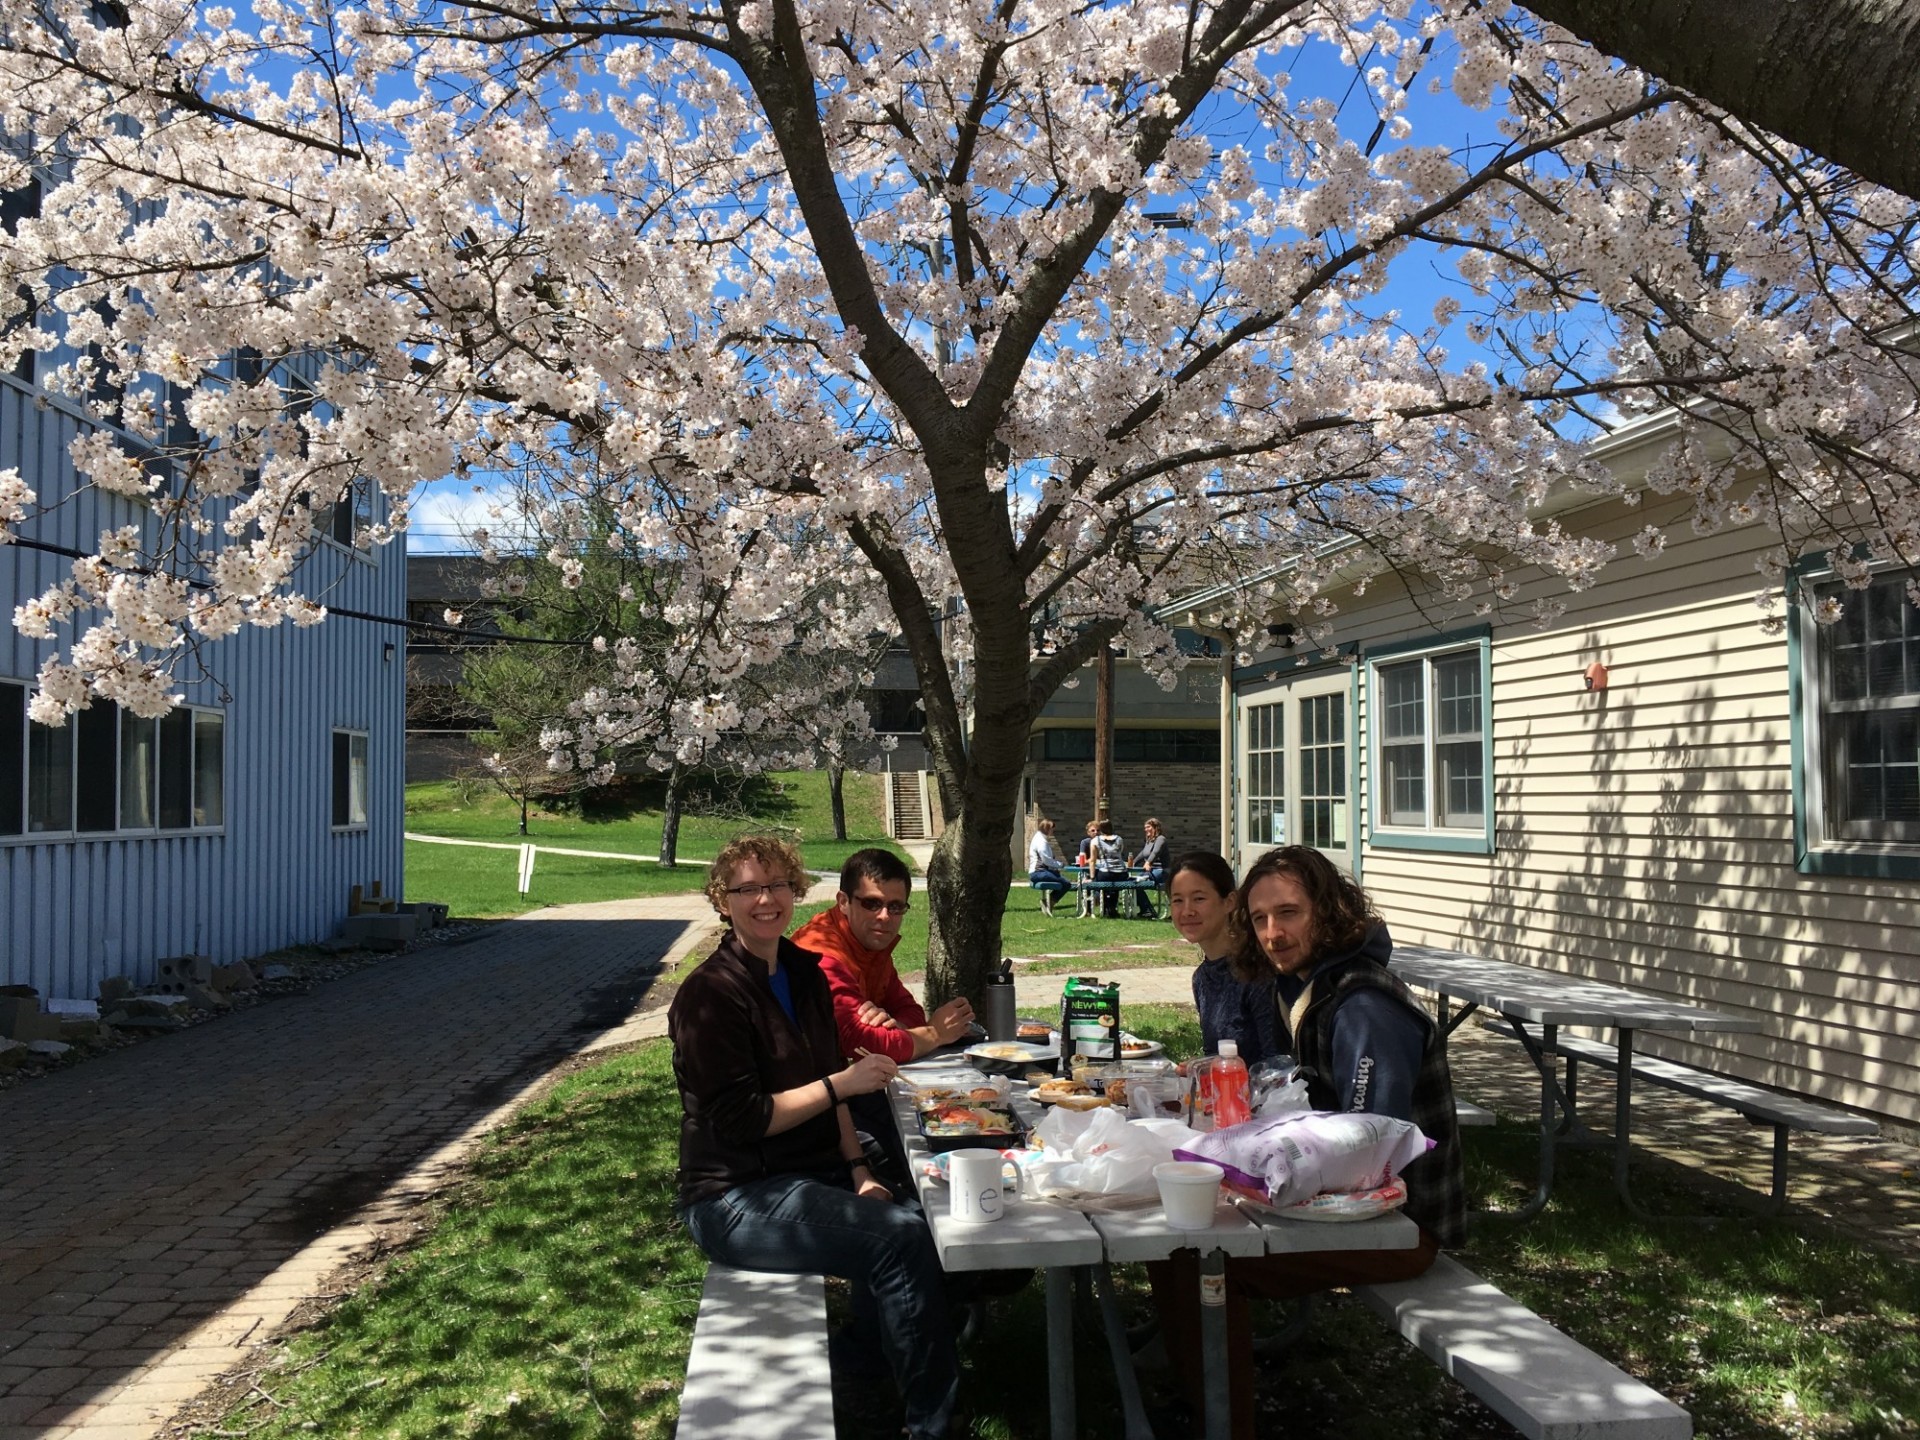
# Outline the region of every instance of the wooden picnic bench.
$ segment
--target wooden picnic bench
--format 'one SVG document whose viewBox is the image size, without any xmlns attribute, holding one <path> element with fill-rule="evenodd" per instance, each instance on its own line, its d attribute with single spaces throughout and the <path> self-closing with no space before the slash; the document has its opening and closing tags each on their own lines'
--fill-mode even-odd
<svg viewBox="0 0 1920 1440">
<path fill-rule="evenodd" d="M 1635 1052 L 1630 1059 L 1634 1079 L 1734 1110 L 1756 1125 L 1771 1125 L 1774 1131 L 1771 1209 L 1783 1210 L 1787 1202 L 1788 1143 L 1791 1130 L 1838 1136 L 1866 1136 L 1878 1134 L 1878 1124 L 1868 1117 L 1660 1057 Z M 1593 1040 L 1561 1035 L 1551 1049 L 1566 1060 L 1565 1093 L 1570 1112 L 1577 1103 L 1577 1065 L 1583 1062 L 1614 1073 L 1619 1063 L 1616 1047 Z"/>
<path fill-rule="evenodd" d="M 822 1276 L 777 1274 L 709 1264 L 681 1397 L 676 1440 L 835 1440 L 824 1282 Z"/>
</svg>

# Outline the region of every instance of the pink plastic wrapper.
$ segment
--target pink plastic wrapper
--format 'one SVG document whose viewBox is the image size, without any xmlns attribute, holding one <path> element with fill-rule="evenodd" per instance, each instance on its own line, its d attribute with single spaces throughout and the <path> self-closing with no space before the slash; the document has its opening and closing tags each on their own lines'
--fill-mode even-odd
<svg viewBox="0 0 1920 1440">
<path fill-rule="evenodd" d="M 1276 1208 L 1297 1204 L 1327 1192 L 1344 1193 L 1371 1190 L 1387 1185 L 1407 1164 L 1434 1146 L 1413 1122 L 1360 1112 L 1304 1112 L 1258 1117 L 1245 1123 L 1201 1135 L 1175 1151 L 1175 1158 L 1210 1161 L 1224 1167 L 1226 1184 L 1264 1198 Z"/>
</svg>

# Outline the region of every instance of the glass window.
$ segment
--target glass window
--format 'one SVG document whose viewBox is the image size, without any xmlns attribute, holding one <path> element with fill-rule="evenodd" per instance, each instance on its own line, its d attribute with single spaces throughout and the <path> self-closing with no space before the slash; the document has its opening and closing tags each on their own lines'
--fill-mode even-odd
<svg viewBox="0 0 1920 1440">
<path fill-rule="evenodd" d="M 1246 844 L 1252 846 L 1285 845 L 1285 724 L 1282 704 L 1250 706 L 1246 712 L 1247 788 Z"/>
<path fill-rule="evenodd" d="M 123 712 L 120 721 L 119 781 L 120 799 L 119 825 L 122 829 L 137 830 L 151 829 L 155 825 L 158 739 L 158 721 Z"/>
<path fill-rule="evenodd" d="M 192 824 L 192 747 L 193 711 L 177 707 L 159 719 L 160 741 L 158 799 L 159 827 L 163 829 L 187 829 Z"/>
<path fill-rule="evenodd" d="M 0 836 L 16 836 L 23 833 L 26 786 L 25 752 L 27 686 L 0 682 Z"/>
<path fill-rule="evenodd" d="M 29 721 L 27 746 L 28 828 L 32 833 L 69 832 L 73 827 L 73 724 L 57 728 Z"/>
<path fill-rule="evenodd" d="M 1844 607 L 1839 622 L 1829 626 L 1807 623 L 1815 659 L 1808 724 L 1813 740 L 1808 753 L 1819 757 L 1811 840 L 1904 845 L 1920 844 L 1920 614 L 1906 596 L 1906 574 L 1885 575 L 1858 593 L 1834 585 L 1810 587 L 1818 598 L 1837 598 Z"/>
<path fill-rule="evenodd" d="M 208 712 L 195 712 L 193 738 L 193 823 L 198 828 L 216 828 L 224 825 L 224 716 Z"/>
<path fill-rule="evenodd" d="M 1298 752 L 1301 843 L 1323 850 L 1343 849 L 1349 844 L 1347 812 L 1347 770 L 1345 724 L 1346 695 L 1329 693 L 1309 696 L 1300 702 L 1299 715 L 1301 733 Z"/>
<path fill-rule="evenodd" d="M 1488 813 L 1486 705 L 1483 648 L 1477 646 L 1376 664 L 1372 670 L 1377 740 L 1376 825 L 1382 829 L 1485 832 Z"/>
<path fill-rule="evenodd" d="M 117 779 L 119 706 L 98 700 L 70 720 L 76 730 L 76 830 L 86 833 L 111 832 L 117 828 L 118 808 Z"/>
<path fill-rule="evenodd" d="M 368 767 L 367 735 L 359 732 L 335 731 L 333 735 L 332 783 L 333 787 L 332 823 L 337 829 L 367 825 Z"/>
</svg>

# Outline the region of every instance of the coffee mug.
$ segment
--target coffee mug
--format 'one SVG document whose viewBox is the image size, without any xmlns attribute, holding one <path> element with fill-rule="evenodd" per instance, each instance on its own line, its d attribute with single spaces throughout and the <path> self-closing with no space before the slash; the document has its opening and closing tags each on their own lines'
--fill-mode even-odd
<svg viewBox="0 0 1920 1440">
<path fill-rule="evenodd" d="M 950 1217 L 957 1222 L 982 1223 L 997 1220 L 1004 1214 L 1003 1159 L 999 1151 L 983 1148 L 954 1150 L 948 1159 Z"/>
</svg>

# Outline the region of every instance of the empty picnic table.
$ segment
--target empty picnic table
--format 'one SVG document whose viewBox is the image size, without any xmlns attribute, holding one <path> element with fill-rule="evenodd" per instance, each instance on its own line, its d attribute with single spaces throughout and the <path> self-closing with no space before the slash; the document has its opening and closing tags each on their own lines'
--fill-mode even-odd
<svg viewBox="0 0 1920 1440">
<path fill-rule="evenodd" d="M 914 1182 L 943 1267 L 950 1272 L 1039 1268 L 1045 1272 L 1051 1440 L 1072 1440 L 1076 1432 L 1072 1292 L 1075 1284 L 1090 1281 L 1097 1293 L 1115 1369 L 1127 1440 L 1151 1440 L 1106 1264 L 1168 1258 L 1176 1249 L 1200 1250 L 1207 1440 L 1225 1440 L 1229 1433 L 1224 1308 L 1204 1301 L 1209 1287 L 1220 1286 L 1227 1256 L 1324 1250 L 1410 1248 L 1418 1243 L 1418 1227 L 1398 1212 L 1355 1223 L 1330 1226 L 1294 1220 L 1254 1223 L 1223 1202 L 1209 1227 L 1198 1231 L 1173 1230 L 1157 1203 L 1120 1212 L 1092 1216 L 1072 1208 L 1010 1194 L 1001 1220 L 985 1223 L 959 1222 L 950 1217 L 947 1185 L 925 1173 L 929 1151 L 918 1130 L 910 1086 L 965 1062 L 939 1055 L 901 1068 L 901 1080 L 892 1087 L 893 1110 Z M 1022 1086 L 1015 1089 L 1014 1109 L 1030 1127 L 1043 1117 Z"/>
<path fill-rule="evenodd" d="M 1613 1181 L 1624 1203 L 1638 1216 L 1646 1213 L 1633 1201 L 1628 1178 L 1635 1033 L 1645 1030 L 1685 1033 L 1750 1032 L 1762 1029 L 1759 1018 L 1727 1013 L 1681 1000 L 1641 993 L 1599 981 L 1435 947 L 1396 944 L 1389 968 L 1404 981 L 1436 994 L 1441 1027 L 1448 1035 L 1479 1008 L 1502 1016 L 1541 1076 L 1540 1157 L 1537 1192 L 1514 1218 L 1530 1218 L 1544 1207 L 1552 1190 L 1555 1150 L 1563 1138 L 1573 1138 L 1580 1132 L 1571 1097 L 1563 1090 L 1557 1074 L 1558 1032 L 1561 1025 L 1613 1030 L 1616 1077 Z M 1449 1001 L 1462 1002 L 1462 1008 L 1449 1015 Z"/>
</svg>

